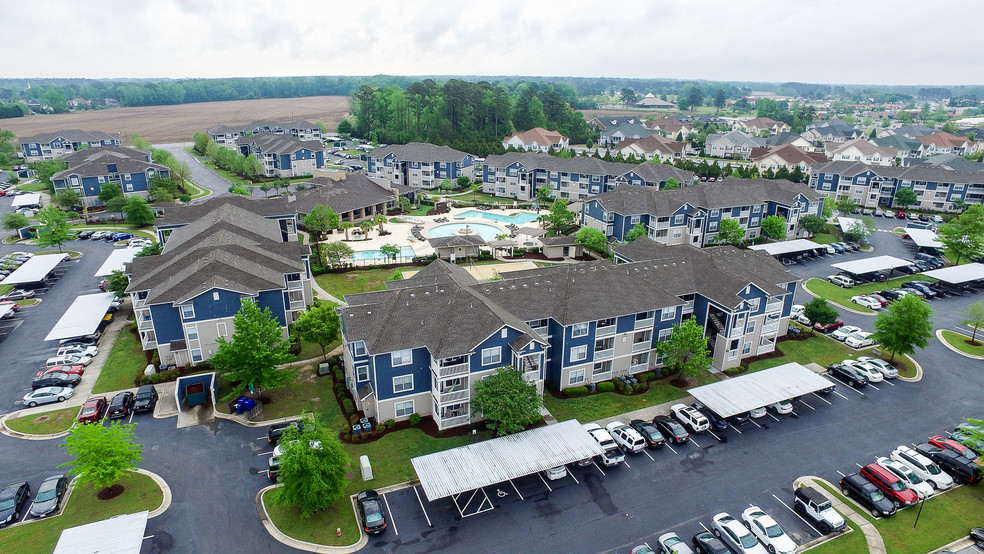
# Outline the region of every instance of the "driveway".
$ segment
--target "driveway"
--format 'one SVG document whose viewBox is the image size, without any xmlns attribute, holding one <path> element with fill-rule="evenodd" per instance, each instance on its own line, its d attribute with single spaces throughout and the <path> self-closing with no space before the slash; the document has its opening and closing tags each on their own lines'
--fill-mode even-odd
<svg viewBox="0 0 984 554">
<path fill-rule="evenodd" d="M 154 146 L 172 153 L 178 159 L 187 163 L 191 169 L 192 181 L 200 187 L 208 189 L 212 191 L 213 195 L 228 194 L 228 189 L 233 183 L 214 172 L 205 166 L 193 156 L 184 150 L 187 146 L 193 146 L 193 143 L 176 143 L 172 144 L 160 144 Z"/>
</svg>

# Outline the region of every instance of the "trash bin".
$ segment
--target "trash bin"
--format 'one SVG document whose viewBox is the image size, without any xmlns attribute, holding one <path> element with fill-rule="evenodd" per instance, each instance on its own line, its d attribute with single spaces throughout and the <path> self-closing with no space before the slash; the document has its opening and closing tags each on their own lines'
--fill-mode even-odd
<svg viewBox="0 0 984 554">
<path fill-rule="evenodd" d="M 253 409 L 256 405 L 256 401 L 251 398 L 243 398 L 241 403 L 244 409 L 244 411 L 248 411 Z"/>
<path fill-rule="evenodd" d="M 593 392 L 592 393 L 596 391 L 596 384 L 594 383 L 589 383 L 587 386 L 589 392 Z"/>
</svg>

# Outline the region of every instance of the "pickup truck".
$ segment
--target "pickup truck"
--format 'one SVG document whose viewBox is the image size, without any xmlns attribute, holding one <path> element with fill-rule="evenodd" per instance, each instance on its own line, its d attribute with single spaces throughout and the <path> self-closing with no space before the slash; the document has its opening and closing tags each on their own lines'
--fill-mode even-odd
<svg viewBox="0 0 984 554">
<path fill-rule="evenodd" d="M 584 429 L 595 439 L 605 451 L 599 456 L 604 465 L 608 467 L 616 466 L 624 461 L 624 454 L 609 433 L 598 425 L 594 423 L 583 424 Z"/>
</svg>

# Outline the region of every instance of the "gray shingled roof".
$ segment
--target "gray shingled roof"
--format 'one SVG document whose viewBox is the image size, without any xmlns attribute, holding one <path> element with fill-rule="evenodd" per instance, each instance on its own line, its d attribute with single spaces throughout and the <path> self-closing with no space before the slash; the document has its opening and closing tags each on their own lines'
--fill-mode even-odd
<svg viewBox="0 0 984 554">
<path fill-rule="evenodd" d="M 937 166 L 918 164 L 907 167 L 874 166 L 852 161 L 837 161 L 815 166 L 812 171 L 851 177 L 862 173 L 871 172 L 882 177 L 916 181 L 952 183 L 984 183 L 984 171 L 956 171 L 943 166 Z"/>
<path fill-rule="evenodd" d="M 37 143 L 44 144 L 49 143 L 58 138 L 62 138 L 70 142 L 89 142 L 109 140 L 114 140 L 119 141 L 119 134 L 112 135 L 99 131 L 85 131 L 78 129 L 69 129 L 46 133 L 42 133 L 32 136 L 19 138 L 19 144 L 28 144 Z"/>
<path fill-rule="evenodd" d="M 324 149 L 323 144 L 317 140 L 303 140 L 288 134 L 259 133 L 248 136 L 244 136 L 236 140 L 237 144 L 241 146 L 246 145 L 254 146 L 265 154 L 287 154 L 296 152 L 303 149 L 314 151 L 319 151 Z"/>
<path fill-rule="evenodd" d="M 391 154 L 395 154 L 396 158 L 402 161 L 443 162 L 460 162 L 469 154 L 446 146 L 440 146 L 428 143 L 412 142 L 404 145 L 390 145 L 384 148 L 376 148 L 368 156 L 375 159 L 381 159 Z"/>
<path fill-rule="evenodd" d="M 485 165 L 491 167 L 506 167 L 518 162 L 527 170 L 542 170 L 592 175 L 602 175 L 616 177 L 635 172 L 650 182 L 661 182 L 673 177 L 682 182 L 691 181 L 695 175 L 691 172 L 681 170 L 670 165 L 647 162 L 636 164 L 617 162 L 610 162 L 596 158 L 583 156 L 566 159 L 560 158 L 543 153 L 521 152 L 508 152 L 501 155 L 487 156 Z"/>
<path fill-rule="evenodd" d="M 297 191 L 292 195 L 295 200 L 288 200 L 288 206 L 297 213 L 308 214 L 316 204 L 325 204 L 332 208 L 335 212 L 340 214 L 363 208 L 393 201 L 395 197 L 385 180 L 373 179 L 359 173 L 345 173 L 345 179 L 336 180 L 326 177 L 318 177 L 305 182 L 306 189 Z"/>
<path fill-rule="evenodd" d="M 433 248 L 459 247 L 476 246 L 482 246 L 487 244 L 485 239 L 478 235 L 452 235 L 454 236 L 428 238 L 428 241 Z"/>
<path fill-rule="evenodd" d="M 709 209 L 742 206 L 772 201 L 789 206 L 793 204 L 795 197 L 801 194 L 812 200 L 818 200 L 823 196 L 805 185 L 782 179 L 769 180 L 765 179 L 741 179 L 729 178 L 715 183 L 702 183 L 669 190 L 658 190 L 654 188 L 623 185 L 595 197 L 607 211 L 624 215 L 645 214 L 660 216 L 667 216 L 686 204 Z"/>
<path fill-rule="evenodd" d="M 151 162 L 145 161 L 150 152 L 119 146 L 108 146 L 97 148 L 89 148 L 78 151 L 62 158 L 68 165 L 68 169 L 59 172 L 52 176 L 52 179 L 63 179 L 71 175 L 77 175 L 83 177 L 95 177 L 109 175 L 113 173 L 126 174 L 145 172 L 149 169 L 154 169 L 157 173 L 170 171 L 168 167 Z M 116 170 L 111 172 L 108 167 L 109 164 L 115 164 Z"/>
<path fill-rule="evenodd" d="M 285 130 L 296 129 L 314 129 L 318 126 L 305 120 L 285 121 L 287 122 L 272 120 L 259 120 L 240 125 L 231 125 L 217 124 L 207 129 L 207 134 L 240 134 L 264 132 L 265 129 L 269 129 L 280 128 Z"/>
<path fill-rule="evenodd" d="M 196 220 L 218 209 L 224 205 L 231 205 L 265 217 L 288 217 L 295 213 L 288 205 L 286 196 L 279 196 L 271 198 L 254 197 L 235 194 L 214 196 L 203 202 L 182 206 L 169 207 L 165 212 L 165 216 L 158 220 L 157 226 L 168 226 L 186 224 Z"/>
</svg>

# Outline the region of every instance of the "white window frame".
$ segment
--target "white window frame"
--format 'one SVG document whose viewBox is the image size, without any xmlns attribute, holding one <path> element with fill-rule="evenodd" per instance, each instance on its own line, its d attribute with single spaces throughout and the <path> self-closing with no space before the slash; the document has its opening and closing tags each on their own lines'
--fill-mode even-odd
<svg viewBox="0 0 984 554">
<path fill-rule="evenodd" d="M 587 359 L 587 345 L 578 345 L 580 346 L 575 346 L 570 349 L 570 360 L 573 364 L 573 362 L 578 362 L 583 361 Z"/>
<path fill-rule="evenodd" d="M 760 298 L 746 299 L 747 304 L 748 302 L 750 312 L 756 312 L 760 307 Z"/>
<path fill-rule="evenodd" d="M 484 348 L 481 353 L 482 357 L 482 365 L 485 366 L 500 364 L 502 360 L 501 347 Z"/>
<path fill-rule="evenodd" d="M 216 330 L 217 336 L 226 337 L 228 336 L 227 324 L 224 322 L 218 322 L 216 325 Z"/>
<path fill-rule="evenodd" d="M 685 214 L 676 214 L 674 217 L 673 221 L 673 225 L 680 225 L 684 224 L 685 220 Z"/>
<path fill-rule="evenodd" d="M 364 341 L 357 341 L 352 343 L 352 347 L 353 355 L 361 357 L 366 355 L 366 346 Z"/>
<path fill-rule="evenodd" d="M 414 400 L 410 400 L 394 402 L 394 413 L 396 418 L 408 417 L 414 413 L 415 413 L 414 406 Z"/>
<path fill-rule="evenodd" d="M 360 382 L 369 381 L 369 366 L 366 364 L 356 366 L 356 371 L 357 381 Z"/>
<path fill-rule="evenodd" d="M 587 336 L 589 332 L 589 323 L 577 323 L 572 326 L 571 334 L 572 338 L 577 338 Z"/>
<path fill-rule="evenodd" d="M 568 382 L 569 385 L 576 385 L 585 382 L 586 369 L 578 369 L 577 370 L 573 370 L 569 373 Z"/>
<path fill-rule="evenodd" d="M 402 350 L 391 352 L 391 367 L 397 367 L 409 365 L 412 363 L 412 349 L 404 349 Z"/>
<path fill-rule="evenodd" d="M 676 314 L 676 310 L 674 306 L 670 308 L 665 308 L 661 309 L 661 321 L 666 321 L 674 319 Z"/>
<path fill-rule="evenodd" d="M 741 353 L 742 357 L 749 355 L 751 351 L 752 343 L 753 342 L 749 341 L 744 343 Z"/>
<path fill-rule="evenodd" d="M 181 314 L 182 319 L 194 319 L 195 317 L 194 305 L 189 303 L 190 304 L 184 304 L 180 306 Z"/>
<path fill-rule="evenodd" d="M 393 390 L 394 394 L 413 391 L 414 389 L 413 374 L 405 374 L 407 375 L 394 376 L 392 379 Z M 409 382 L 405 381 L 409 378 Z"/>
</svg>

